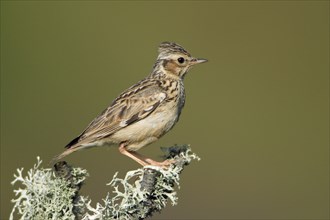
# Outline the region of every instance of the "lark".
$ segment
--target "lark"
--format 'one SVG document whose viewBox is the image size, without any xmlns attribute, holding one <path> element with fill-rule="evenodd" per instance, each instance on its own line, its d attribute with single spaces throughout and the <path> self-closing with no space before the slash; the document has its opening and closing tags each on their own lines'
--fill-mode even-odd
<svg viewBox="0 0 330 220">
<path fill-rule="evenodd" d="M 150 165 L 165 167 L 172 162 L 168 160 L 159 163 L 136 152 L 138 150 L 156 141 L 165 134 L 170 131 L 179 119 L 180 115 L 185 103 L 185 91 L 183 81 L 186 74 L 191 67 L 197 64 L 203 63 L 207 61 L 206 59 L 194 58 L 183 47 L 178 44 L 169 42 L 162 42 L 158 50 L 159 54 L 150 75 L 129 88 L 122 93 L 113 101 L 111 105 L 107 108 L 97 117 L 93 120 L 81 134 L 66 145 L 66 150 L 61 154 L 53 159 L 58 160 L 76 151 L 88 148 L 105 145 L 119 145 L 119 149 L 120 153 L 131 158 L 143 166 Z"/>
</svg>

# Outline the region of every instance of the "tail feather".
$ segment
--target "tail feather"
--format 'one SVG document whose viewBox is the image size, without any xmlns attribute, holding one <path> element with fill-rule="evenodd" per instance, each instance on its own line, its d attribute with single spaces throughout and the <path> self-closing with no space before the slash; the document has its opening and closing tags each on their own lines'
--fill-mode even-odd
<svg viewBox="0 0 330 220">
<path fill-rule="evenodd" d="M 80 149 L 78 148 L 70 148 L 66 150 L 62 153 L 56 156 L 52 159 L 50 163 L 53 164 L 56 162 L 57 162 L 66 156 Z"/>
<path fill-rule="evenodd" d="M 78 143 L 81 136 L 80 134 L 79 136 L 74 139 L 69 143 L 64 147 L 68 149 L 70 148 Z"/>
</svg>

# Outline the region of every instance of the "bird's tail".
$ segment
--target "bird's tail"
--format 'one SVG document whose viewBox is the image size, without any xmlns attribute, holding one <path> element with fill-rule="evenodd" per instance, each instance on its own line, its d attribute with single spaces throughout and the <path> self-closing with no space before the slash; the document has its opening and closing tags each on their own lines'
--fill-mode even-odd
<svg viewBox="0 0 330 220">
<path fill-rule="evenodd" d="M 80 149 L 76 147 L 77 148 L 70 148 L 66 150 L 62 153 L 56 156 L 51 160 L 50 164 L 53 164 L 57 162 L 66 156 Z"/>
</svg>

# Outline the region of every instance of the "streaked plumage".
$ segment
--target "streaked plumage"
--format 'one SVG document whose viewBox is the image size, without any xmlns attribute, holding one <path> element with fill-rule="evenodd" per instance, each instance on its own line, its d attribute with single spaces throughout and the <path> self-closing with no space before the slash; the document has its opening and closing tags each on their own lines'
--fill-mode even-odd
<svg viewBox="0 0 330 220">
<path fill-rule="evenodd" d="M 120 144 L 119 149 L 121 153 L 130 157 L 142 165 L 149 165 L 149 164 L 162 166 L 170 163 L 166 161 L 160 163 L 145 157 L 135 152 L 141 148 L 157 140 L 172 128 L 178 120 L 185 101 L 185 95 L 183 81 L 184 76 L 192 65 L 199 63 L 206 62 L 206 60 L 193 58 L 184 48 L 175 43 L 164 42 L 159 45 L 159 54 L 152 71 L 150 75 L 136 84 L 126 90 L 113 101 L 111 105 L 92 121 L 82 133 L 68 144 L 65 151 L 54 159 L 58 160 L 75 151 L 90 147 L 108 144 Z"/>
</svg>

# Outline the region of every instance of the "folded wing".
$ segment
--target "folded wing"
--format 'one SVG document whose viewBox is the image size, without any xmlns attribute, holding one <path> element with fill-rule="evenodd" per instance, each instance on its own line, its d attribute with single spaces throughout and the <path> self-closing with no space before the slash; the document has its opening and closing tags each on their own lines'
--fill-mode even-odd
<svg viewBox="0 0 330 220">
<path fill-rule="evenodd" d="M 92 143 L 109 136 L 122 129 L 147 117 L 161 105 L 166 98 L 166 93 L 158 86 L 157 82 L 148 80 L 149 81 L 142 81 L 138 84 L 130 88 L 120 95 L 112 104 L 90 123 L 83 133 L 69 143 L 65 148 L 75 148 L 83 144 L 87 144 Z"/>
</svg>

